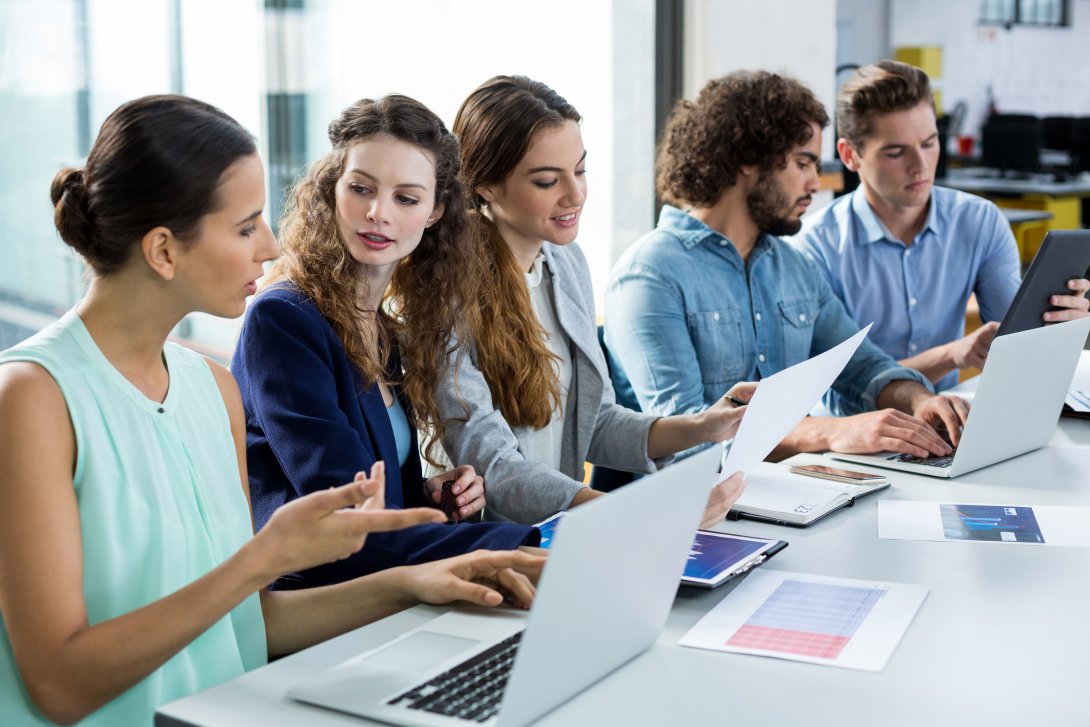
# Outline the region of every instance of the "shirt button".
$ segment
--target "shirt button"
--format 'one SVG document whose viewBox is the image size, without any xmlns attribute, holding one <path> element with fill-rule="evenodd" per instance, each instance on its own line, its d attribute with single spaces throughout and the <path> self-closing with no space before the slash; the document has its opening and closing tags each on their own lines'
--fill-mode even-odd
<svg viewBox="0 0 1090 727">
<path fill-rule="evenodd" d="M 798 319 L 801 322 L 805 322 L 806 318 L 806 315 L 804 314 L 799 314 Z"/>
<path fill-rule="evenodd" d="M 909 301 L 910 306 L 913 306 L 917 305 L 917 299 L 915 298 L 910 298 Z"/>
<path fill-rule="evenodd" d="M 713 320 L 717 321 L 720 320 L 720 314 L 719 312 L 715 312 L 713 315 Z"/>
<path fill-rule="evenodd" d="M 913 351 L 917 350 L 917 346 L 915 343 L 911 343 L 909 344 L 909 348 L 912 352 Z"/>
<path fill-rule="evenodd" d="M 755 318 L 757 321 L 761 321 L 762 317 L 760 313 L 758 312 L 756 313 L 755 314 Z"/>
<path fill-rule="evenodd" d="M 758 360 L 759 362 L 763 362 L 765 361 L 765 357 L 764 354 L 759 354 L 758 356 Z"/>
<path fill-rule="evenodd" d="M 719 242 L 719 245 L 722 247 L 726 247 L 728 244 L 728 242 L 724 240 L 723 240 Z"/>
<path fill-rule="evenodd" d="M 912 252 L 911 250 L 906 250 L 905 253 L 905 257 L 907 257 L 911 256 Z"/>
</svg>

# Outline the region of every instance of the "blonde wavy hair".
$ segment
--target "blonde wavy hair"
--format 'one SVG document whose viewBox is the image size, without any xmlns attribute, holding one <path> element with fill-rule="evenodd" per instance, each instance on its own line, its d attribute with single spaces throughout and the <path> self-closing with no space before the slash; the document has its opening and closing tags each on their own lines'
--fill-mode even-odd
<svg viewBox="0 0 1090 727">
<path fill-rule="evenodd" d="M 444 431 L 434 393 L 448 359 L 456 350 L 456 342 L 472 340 L 480 329 L 480 312 L 474 305 L 477 284 L 487 263 L 480 226 L 468 217 L 465 191 L 459 177 L 460 162 L 457 141 L 433 112 L 412 98 L 394 94 L 376 100 L 362 99 L 345 110 L 328 128 L 333 150 L 315 163 L 295 185 L 280 222 L 281 255 L 268 274 L 262 287 L 289 282 L 309 296 L 330 323 L 367 387 L 379 382 L 401 384 L 410 404 L 409 418 L 422 434 L 424 456 L 432 466 L 440 466 L 438 446 Z M 400 261 L 377 312 L 360 308 L 360 284 L 366 284 L 342 240 L 336 217 L 335 186 L 342 175 L 348 151 L 354 145 L 381 133 L 419 147 L 435 162 L 436 204 L 445 207 L 442 216 L 425 230 L 417 249 Z M 403 372 L 392 369 L 392 353 L 397 347 Z M 374 336 L 363 335 L 372 320 Z"/>
</svg>

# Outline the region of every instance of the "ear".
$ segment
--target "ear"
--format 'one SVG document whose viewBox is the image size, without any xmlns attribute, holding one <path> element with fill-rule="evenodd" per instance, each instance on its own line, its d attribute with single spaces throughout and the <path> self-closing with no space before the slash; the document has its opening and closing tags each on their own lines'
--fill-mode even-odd
<svg viewBox="0 0 1090 727">
<path fill-rule="evenodd" d="M 739 175 L 747 180 L 759 176 L 759 169 L 757 165 L 741 165 L 739 168 Z"/>
<path fill-rule="evenodd" d="M 478 195 L 487 202 L 490 203 L 496 198 L 496 191 L 494 187 L 490 186 L 480 186 L 475 189 L 476 194 Z"/>
<path fill-rule="evenodd" d="M 858 151 L 847 139 L 842 137 L 837 140 L 836 147 L 839 157 L 846 168 L 853 172 L 858 172 L 860 155 Z"/>
<path fill-rule="evenodd" d="M 165 280 L 172 280 L 175 274 L 180 242 L 168 228 L 160 226 L 149 230 L 141 240 L 141 252 L 144 260 L 149 268 Z"/>
<path fill-rule="evenodd" d="M 442 217 L 445 211 L 445 205 L 440 202 L 433 210 L 432 214 L 428 219 L 425 226 L 430 227 Z"/>
</svg>

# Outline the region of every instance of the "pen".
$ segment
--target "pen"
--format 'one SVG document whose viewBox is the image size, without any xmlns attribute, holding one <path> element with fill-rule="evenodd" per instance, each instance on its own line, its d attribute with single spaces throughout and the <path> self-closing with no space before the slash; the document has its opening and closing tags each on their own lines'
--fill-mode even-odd
<svg viewBox="0 0 1090 727">
<path fill-rule="evenodd" d="M 735 397 L 728 394 L 723 397 L 737 407 L 747 406 L 748 402 Z"/>
</svg>

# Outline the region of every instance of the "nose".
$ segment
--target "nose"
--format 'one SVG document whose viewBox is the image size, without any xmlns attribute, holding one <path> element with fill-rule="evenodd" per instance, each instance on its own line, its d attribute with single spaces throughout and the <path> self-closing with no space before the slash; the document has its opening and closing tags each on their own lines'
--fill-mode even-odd
<svg viewBox="0 0 1090 727">
<path fill-rule="evenodd" d="M 919 172 L 924 173 L 928 171 L 929 167 L 927 155 L 922 149 L 916 148 L 910 148 L 906 153 L 908 157 L 908 168 L 911 173 Z"/>
<path fill-rule="evenodd" d="M 564 194 L 560 201 L 561 206 L 572 208 L 580 207 L 584 204 L 587 194 L 586 181 L 584 176 L 576 176 L 572 175 L 565 183 Z"/>
<path fill-rule="evenodd" d="M 367 219 L 377 224 L 388 223 L 387 208 L 387 203 L 376 194 L 372 199 L 369 206 L 367 214 Z"/>
<path fill-rule="evenodd" d="M 809 172 L 806 178 L 806 190 L 807 194 L 812 195 L 820 190 L 820 171 L 818 165 L 814 164 L 809 166 Z"/>
<path fill-rule="evenodd" d="M 258 246 L 256 258 L 260 262 L 265 262 L 273 260 L 279 257 L 281 251 L 279 242 L 269 227 L 262 221 L 263 234 L 261 234 L 260 244 Z"/>
</svg>

